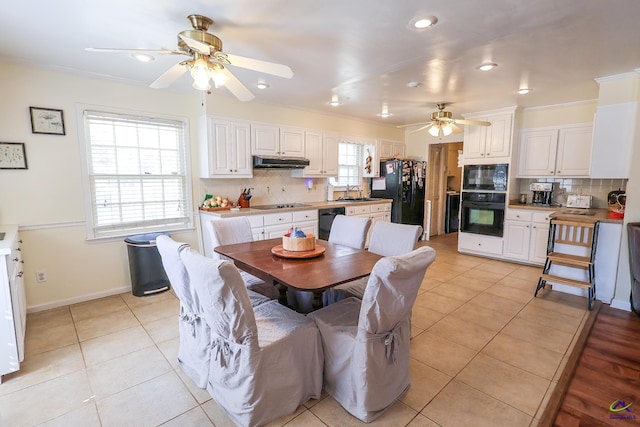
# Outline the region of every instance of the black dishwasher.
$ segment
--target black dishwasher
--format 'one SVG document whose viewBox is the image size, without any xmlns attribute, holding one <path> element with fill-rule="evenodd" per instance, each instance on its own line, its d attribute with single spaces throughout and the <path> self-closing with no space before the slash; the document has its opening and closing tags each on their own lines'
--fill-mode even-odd
<svg viewBox="0 0 640 427">
<path fill-rule="evenodd" d="M 336 215 L 345 215 L 345 207 L 336 207 L 334 208 L 319 209 L 319 234 L 318 238 L 324 240 L 328 240 L 332 224 Z"/>
</svg>

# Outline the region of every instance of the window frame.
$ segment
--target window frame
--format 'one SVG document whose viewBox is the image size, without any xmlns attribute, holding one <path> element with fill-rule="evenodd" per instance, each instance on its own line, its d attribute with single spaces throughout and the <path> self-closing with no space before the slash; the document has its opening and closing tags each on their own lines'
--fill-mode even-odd
<svg viewBox="0 0 640 427">
<path fill-rule="evenodd" d="M 338 150 L 340 150 L 340 144 L 347 144 L 357 146 L 358 153 L 356 155 L 356 163 L 355 167 L 357 171 L 357 184 L 349 185 L 349 190 L 354 190 L 360 191 L 362 188 L 362 181 L 363 177 L 361 167 L 362 169 L 361 160 L 362 154 L 363 144 L 343 139 L 338 143 Z M 347 184 L 342 183 L 336 181 L 335 177 L 329 177 L 329 184 L 337 191 L 347 191 Z M 355 165 L 340 165 L 340 154 L 338 154 L 338 179 L 340 179 L 340 167 L 343 166 L 353 167 Z"/>
<path fill-rule="evenodd" d="M 190 132 L 189 121 L 187 117 L 170 115 L 153 112 L 146 112 L 101 106 L 81 104 L 77 106 L 77 112 L 82 181 L 85 217 L 86 237 L 88 241 L 113 239 L 138 234 L 143 234 L 155 232 L 167 232 L 194 229 L 194 214 L 192 190 L 192 177 L 190 147 Z M 182 146 L 184 174 L 184 216 L 185 222 L 178 224 L 161 220 L 149 221 L 139 225 L 113 226 L 110 230 L 100 229 L 95 222 L 95 213 L 93 203 L 95 197 L 92 184 L 92 175 L 89 168 L 90 160 L 89 122 L 84 118 L 87 112 L 114 116 L 120 116 L 127 119 L 152 122 L 180 124 L 183 130 Z M 144 176 L 144 174 L 132 174 L 136 176 Z"/>
</svg>

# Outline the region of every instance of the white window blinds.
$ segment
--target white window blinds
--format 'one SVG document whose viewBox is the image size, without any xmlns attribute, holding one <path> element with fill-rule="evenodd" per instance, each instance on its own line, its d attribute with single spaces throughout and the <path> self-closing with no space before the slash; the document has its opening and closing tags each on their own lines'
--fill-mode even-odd
<svg viewBox="0 0 640 427">
<path fill-rule="evenodd" d="M 185 134 L 186 126 L 184 122 L 91 111 L 84 111 L 86 139 L 87 174 L 90 197 L 91 225 L 89 229 L 90 238 L 118 236 L 187 227 L 191 225 L 189 187 L 187 166 Z"/>
</svg>

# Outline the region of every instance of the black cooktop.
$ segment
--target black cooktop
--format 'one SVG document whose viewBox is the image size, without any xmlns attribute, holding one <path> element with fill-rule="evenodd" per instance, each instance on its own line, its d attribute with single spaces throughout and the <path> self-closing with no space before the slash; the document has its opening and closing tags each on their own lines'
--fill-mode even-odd
<svg viewBox="0 0 640 427">
<path fill-rule="evenodd" d="M 290 208 L 311 206 L 303 203 L 284 203 L 282 204 L 260 205 L 255 206 L 251 206 L 251 208 L 256 209 L 262 210 L 275 209 Z"/>
</svg>

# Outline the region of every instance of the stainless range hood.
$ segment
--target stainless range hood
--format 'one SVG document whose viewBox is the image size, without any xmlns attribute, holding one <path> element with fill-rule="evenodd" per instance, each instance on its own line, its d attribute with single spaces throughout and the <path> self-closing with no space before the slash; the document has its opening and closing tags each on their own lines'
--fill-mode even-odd
<svg viewBox="0 0 640 427">
<path fill-rule="evenodd" d="M 304 158 L 269 156 L 253 156 L 253 165 L 254 169 L 271 169 L 275 168 L 282 169 L 300 169 L 309 165 L 310 161 Z"/>
</svg>

